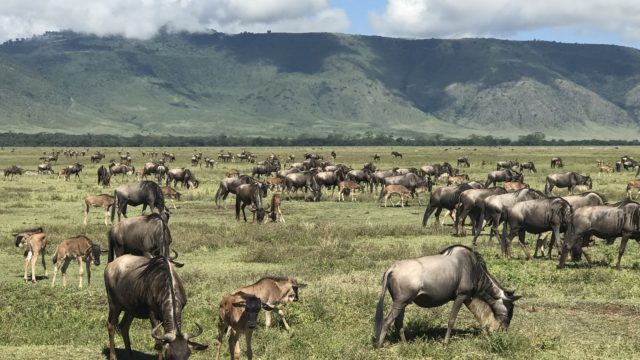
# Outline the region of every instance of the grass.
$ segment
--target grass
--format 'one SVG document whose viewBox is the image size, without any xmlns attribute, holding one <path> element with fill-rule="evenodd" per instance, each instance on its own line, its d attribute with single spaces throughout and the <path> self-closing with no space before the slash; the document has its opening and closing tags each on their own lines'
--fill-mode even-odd
<svg viewBox="0 0 640 360">
<path fill-rule="evenodd" d="M 617 246 L 606 246 L 598 240 L 592 251 L 596 264 L 590 268 L 576 263 L 559 272 L 555 260 L 524 260 L 523 254 L 514 246 L 515 259 L 502 259 L 496 242 L 489 243 L 481 236 L 478 248 L 495 278 L 524 297 L 517 302 L 511 327 L 507 333 L 482 334 L 468 310 L 461 310 L 449 347 L 442 346 L 450 305 L 426 310 L 409 305 L 405 319 L 408 344 L 400 344 L 395 330 L 391 330 L 384 348 L 377 350 L 372 347 L 374 310 L 380 294 L 380 279 L 384 271 L 396 260 L 434 253 L 452 243 L 470 244 L 471 238 L 452 238 L 449 218 L 443 228 L 420 226 L 424 208 L 414 201 L 406 208 L 382 208 L 375 202 L 377 195 L 363 194 L 357 203 L 336 203 L 327 194 L 319 204 L 295 200 L 283 202 L 286 223 L 258 225 L 235 222 L 232 196 L 224 209 L 216 209 L 212 198 L 225 171 L 234 166 L 246 174 L 252 165 L 244 163 L 217 164 L 215 169 L 193 169 L 202 185 L 198 189 L 182 190 L 184 197 L 171 217 L 170 225 L 175 247 L 186 266 L 179 271 L 189 297 L 182 324 L 190 331 L 198 322 L 206 330 L 198 340 L 212 348 L 192 355 L 194 359 L 212 358 L 215 350 L 217 304 L 223 295 L 264 275 L 290 275 L 310 285 L 301 291 L 301 301 L 287 308 L 287 318 L 293 330 L 287 333 L 280 325 L 267 330 L 261 325 L 253 337 L 254 353 L 258 359 L 353 359 L 442 358 L 481 359 L 514 358 L 633 358 L 640 350 L 640 332 L 636 325 L 640 317 L 640 286 L 637 281 L 640 253 L 636 244 L 629 244 L 619 272 L 611 267 L 617 255 Z M 100 210 L 90 212 L 88 227 L 82 226 L 84 195 L 110 192 L 121 182 L 118 178 L 108 190 L 95 185 L 96 165 L 90 165 L 88 159 L 78 159 L 86 165 L 80 181 L 65 181 L 54 176 L 22 176 L 11 181 L 0 180 L 2 193 L 0 235 L 0 291 L 1 297 L 0 358 L 41 359 L 64 357 L 104 360 L 108 341 L 106 328 L 107 304 L 102 276 L 103 265 L 93 268 L 91 286 L 77 289 L 77 264 L 69 265 L 67 288 L 50 288 L 50 279 L 42 279 L 35 284 L 24 284 L 22 251 L 14 247 L 11 232 L 41 224 L 50 236 L 46 264 L 51 274 L 50 256 L 61 239 L 82 233 L 106 247 L 106 230 Z M 596 158 L 612 163 L 623 154 L 634 155 L 638 148 L 580 148 L 402 148 L 406 159 L 394 161 L 389 155 L 391 148 L 336 148 L 338 161 L 357 167 L 370 160 L 374 151 L 384 155 L 378 167 L 415 166 L 444 161 L 454 162 L 458 156 L 469 156 L 473 167 L 464 170 L 473 179 L 484 179 L 497 160 L 535 161 L 539 173 L 524 176 L 526 182 L 541 190 L 546 175 L 555 171 L 547 167 L 551 156 L 562 156 L 566 170 L 594 175 L 594 188 L 612 202 L 623 198 L 626 180 L 634 177 L 630 171 L 609 176 L 596 176 Z M 155 354 L 148 321 L 135 320 L 130 333 L 136 358 L 151 359 Z M 33 170 L 41 153 L 50 149 L 22 148 L 0 150 L 0 168 L 15 164 Z M 260 160 L 270 153 L 281 155 L 314 151 L 326 155 L 333 149 L 270 148 L 255 150 Z M 176 148 L 177 162 L 169 166 L 187 166 L 192 153 L 199 151 L 213 157 L 220 149 Z M 143 164 L 139 150 L 131 148 L 137 168 Z M 54 169 L 77 160 L 61 157 Z M 115 157 L 118 149 L 106 149 L 107 158 Z M 121 350 L 124 342 L 117 336 L 116 345 Z M 529 248 L 533 246 L 534 235 L 528 235 Z M 44 274 L 40 264 L 36 265 L 37 275 Z M 222 356 L 229 357 L 225 340 Z"/>
</svg>

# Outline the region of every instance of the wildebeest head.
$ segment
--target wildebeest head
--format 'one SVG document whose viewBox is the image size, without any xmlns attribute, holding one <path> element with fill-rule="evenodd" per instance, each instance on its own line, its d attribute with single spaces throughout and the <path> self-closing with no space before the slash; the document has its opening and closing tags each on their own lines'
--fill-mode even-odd
<svg viewBox="0 0 640 360">
<path fill-rule="evenodd" d="M 155 333 L 163 323 L 159 323 L 151 332 L 153 338 L 162 342 L 161 349 L 156 344 L 156 350 L 162 350 L 165 359 L 170 360 L 185 360 L 190 357 L 192 350 L 205 350 L 208 346 L 196 343 L 189 340 L 202 334 L 203 330 L 201 326 L 196 323 L 197 328 L 198 328 L 196 332 L 192 334 L 188 333 L 183 335 L 180 331 L 167 333 L 160 336 Z"/>
<path fill-rule="evenodd" d="M 294 280 L 292 283 L 292 290 L 293 294 L 288 294 L 288 295 L 292 302 L 293 301 L 299 301 L 299 292 L 298 292 L 300 288 L 304 288 L 307 287 L 307 284 L 304 284 L 298 283 Z"/>
<path fill-rule="evenodd" d="M 100 264 L 100 257 L 102 252 L 100 246 L 98 245 L 91 245 L 93 246 L 89 247 L 85 253 L 85 259 L 88 263 L 93 260 L 93 262 L 95 266 L 99 266 Z"/>
<path fill-rule="evenodd" d="M 587 185 L 588 189 L 592 189 L 592 178 L 591 180 L 590 176 L 586 176 L 585 178 L 584 176 L 584 183 L 582 184 Z"/>
<path fill-rule="evenodd" d="M 239 292 L 235 295 L 240 295 L 243 300 L 232 304 L 235 307 L 244 308 L 244 314 L 246 317 L 247 325 L 251 330 L 257 326 L 257 317 L 261 309 L 264 309 L 271 312 L 274 308 L 265 303 L 262 303 L 261 299 L 251 294 L 247 294 L 243 292 Z"/>
<path fill-rule="evenodd" d="M 22 231 L 17 233 L 14 233 L 13 236 L 15 236 L 15 246 L 18 247 L 22 246 L 26 240 L 28 238 L 32 235 L 37 233 L 41 233 L 43 232 L 43 228 L 42 227 L 38 227 L 38 228 L 31 229 Z"/>
</svg>

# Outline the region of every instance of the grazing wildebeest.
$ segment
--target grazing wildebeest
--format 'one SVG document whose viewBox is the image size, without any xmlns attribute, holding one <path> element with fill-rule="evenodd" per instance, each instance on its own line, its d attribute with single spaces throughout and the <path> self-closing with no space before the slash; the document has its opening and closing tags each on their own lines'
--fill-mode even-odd
<svg viewBox="0 0 640 360">
<path fill-rule="evenodd" d="M 485 187 L 489 187 L 489 185 L 496 186 L 496 182 L 511 182 L 515 181 L 522 182 L 524 181 L 524 177 L 522 173 L 519 173 L 515 171 L 507 169 L 508 170 L 499 170 L 490 172 L 487 176 L 487 179 L 485 183 Z"/>
<path fill-rule="evenodd" d="M 435 210 L 436 222 L 437 225 L 441 225 L 439 216 L 443 208 L 452 211 L 458 203 L 461 193 L 464 191 L 473 188 L 468 183 L 465 183 L 455 186 L 442 187 L 435 190 L 431 193 L 429 203 L 423 216 L 422 226 L 426 226 L 428 219 Z"/>
<path fill-rule="evenodd" d="M 640 240 L 640 204 L 627 199 L 613 206 L 585 206 L 575 211 L 573 218 L 571 229 L 565 236 L 565 242 L 562 250 L 558 267 L 563 268 L 568 250 L 577 250 L 581 249 L 589 263 L 591 261 L 585 248 L 588 244 L 589 237 L 593 235 L 605 239 L 610 243 L 617 237 L 622 237 L 622 241 L 620 245 L 616 267 L 619 271 L 621 258 L 624 253 L 628 238 Z"/>
<path fill-rule="evenodd" d="M 45 163 L 43 164 L 39 164 L 37 168 L 37 172 L 40 176 L 40 174 L 45 174 L 45 173 L 50 175 L 54 172 L 52 168 L 51 167 L 50 163 Z"/>
<path fill-rule="evenodd" d="M 564 232 L 571 223 L 571 219 L 573 212 L 571 205 L 565 200 L 561 198 L 548 198 L 544 199 L 529 200 L 518 202 L 506 211 L 505 225 L 502 236 L 502 254 L 511 257 L 511 241 L 517 234 L 519 237 L 519 243 L 527 259 L 531 258 L 528 250 L 525 244 L 525 236 L 526 232 L 536 234 L 540 234 L 548 231 L 552 231 L 551 244 L 560 240 L 559 233 Z M 507 236 L 507 226 L 510 231 Z M 549 256 L 551 253 L 551 249 L 549 249 Z"/>
<path fill-rule="evenodd" d="M 450 176 L 454 176 L 454 172 L 452 167 L 449 163 L 445 162 L 441 164 L 428 165 L 422 166 L 420 170 L 420 175 L 422 176 L 439 177 L 444 174 L 448 174 Z"/>
<path fill-rule="evenodd" d="M 111 227 L 108 232 L 108 262 L 112 261 L 117 257 L 127 254 L 131 254 L 149 257 L 161 255 L 168 256 L 169 252 L 169 248 L 172 241 L 171 233 L 165 221 L 157 214 L 151 214 L 131 218 L 127 218 Z"/>
<path fill-rule="evenodd" d="M 79 287 L 82 288 L 83 270 L 83 261 L 85 262 L 86 268 L 88 285 L 90 285 L 91 275 L 91 261 L 96 266 L 100 266 L 100 260 L 101 250 L 100 246 L 93 243 L 90 239 L 83 235 L 77 235 L 79 236 L 64 239 L 56 248 L 52 261 L 54 265 L 54 269 L 51 287 L 54 287 L 58 270 L 62 268 L 62 275 L 63 287 L 66 287 L 66 271 L 69 265 L 72 260 L 77 260 L 79 267 Z"/>
<path fill-rule="evenodd" d="M 135 167 L 122 164 L 115 164 L 111 163 L 109 167 L 109 172 L 111 176 L 118 175 L 116 174 L 121 174 L 122 176 L 122 181 L 124 181 L 126 175 L 128 181 L 128 176 L 134 174 L 135 172 Z"/>
<path fill-rule="evenodd" d="M 25 230 L 13 234 L 15 237 L 15 243 L 16 247 L 24 247 L 25 266 L 24 269 L 24 279 L 26 283 L 28 280 L 27 272 L 29 263 L 31 263 L 31 279 L 34 284 L 36 282 L 35 269 L 35 265 L 40 254 L 42 260 L 42 264 L 45 271 L 45 277 L 48 277 L 48 273 L 46 269 L 45 256 L 47 241 L 47 235 L 41 227 L 33 229 Z"/>
<path fill-rule="evenodd" d="M 199 182 L 190 170 L 186 168 L 174 168 L 167 171 L 166 176 L 167 174 L 166 185 L 169 186 L 173 180 L 173 185 L 175 188 L 179 182 L 182 187 L 187 187 L 188 190 L 191 187 L 196 188 L 199 186 Z"/>
<path fill-rule="evenodd" d="M 561 158 L 559 157 L 555 157 L 551 159 L 550 166 L 552 168 L 563 168 L 563 162 Z"/>
<path fill-rule="evenodd" d="M 91 155 L 90 157 L 90 161 L 93 163 L 98 163 L 107 156 L 104 154 L 99 152 L 95 152 L 97 153 Z"/>
<path fill-rule="evenodd" d="M 175 205 L 174 200 L 176 200 L 180 201 L 181 194 L 174 189 L 169 186 L 163 186 L 162 185 L 161 190 L 165 199 L 167 199 L 171 200 L 172 206 L 173 204 L 174 209 L 177 209 Z"/>
<path fill-rule="evenodd" d="M 247 294 L 243 292 L 236 292 L 224 296 L 219 305 L 217 348 L 216 353 L 216 360 L 219 360 L 222 343 L 225 334 L 229 333 L 229 351 L 232 360 L 239 360 L 241 353 L 239 342 L 240 336 L 245 335 L 247 347 L 247 357 L 251 360 L 253 355 L 252 346 L 252 334 L 257 325 L 257 318 L 261 308 L 270 311 L 277 309 L 262 302 L 259 297 L 252 294 Z"/>
<path fill-rule="evenodd" d="M 412 192 L 403 185 L 386 185 L 380 194 L 380 198 L 384 198 L 384 207 L 387 207 L 387 201 L 391 196 L 396 195 L 400 198 L 399 204 L 400 204 L 402 208 L 412 195 Z M 391 200 L 392 206 L 397 206 Z M 418 198 L 419 204 L 420 206 L 421 204 Z"/>
<path fill-rule="evenodd" d="M 285 220 L 283 216 L 283 213 L 281 208 L 282 196 L 281 192 L 277 192 L 273 194 L 270 207 L 271 207 L 270 212 L 270 217 L 272 221 L 273 222 L 277 222 L 278 217 L 279 217 L 281 222 L 285 222 Z"/>
<path fill-rule="evenodd" d="M 350 195 L 352 202 L 355 202 L 357 194 L 363 191 L 362 186 L 358 183 L 354 181 L 350 180 L 346 180 L 340 182 L 338 186 L 339 190 L 339 196 L 338 201 L 345 201 L 345 196 Z"/>
<path fill-rule="evenodd" d="M 633 179 L 627 181 L 626 193 L 628 198 L 631 199 L 633 198 L 631 192 L 632 189 L 640 189 L 640 180 Z"/>
<path fill-rule="evenodd" d="M 299 289 L 307 287 L 307 284 L 298 283 L 295 279 L 288 277 L 281 277 L 268 276 L 263 277 L 253 284 L 234 290 L 234 293 L 241 292 L 254 295 L 259 298 L 263 303 L 273 307 L 277 305 L 285 306 L 295 301 L 299 301 Z M 291 330 L 284 316 L 284 310 L 278 309 L 278 314 L 282 320 L 286 330 Z M 271 326 L 271 310 L 267 310 L 265 325 L 267 328 Z"/>
<path fill-rule="evenodd" d="M 293 173 L 288 174 L 285 178 L 285 190 L 283 190 L 287 192 L 288 199 L 290 200 L 292 191 L 297 191 L 297 189 L 304 188 L 304 199 L 307 200 L 308 191 L 311 191 L 312 195 L 312 201 L 320 201 L 321 193 L 321 188 L 317 182 L 315 176 L 316 173 L 313 171 L 303 171 L 305 172 Z"/>
<path fill-rule="evenodd" d="M 403 154 L 399 152 L 395 151 L 392 151 L 391 154 L 393 157 L 395 159 L 399 157 L 401 159 L 403 158 Z"/>
<path fill-rule="evenodd" d="M 114 205 L 115 199 L 114 197 L 106 194 L 102 194 L 98 195 L 90 195 L 84 198 L 85 206 L 85 214 L 83 224 L 87 227 L 88 214 L 91 207 L 100 207 L 104 209 L 105 213 L 104 212 L 105 220 L 105 225 L 108 226 L 109 224 L 109 212 L 110 208 Z"/>
<path fill-rule="evenodd" d="M 403 324 L 406 306 L 412 302 L 421 307 L 427 308 L 440 306 L 452 301 L 454 302 L 449 318 L 444 344 L 448 344 L 459 311 L 463 303 L 471 311 L 479 322 L 483 331 L 492 332 L 500 329 L 507 330 L 513 315 L 514 303 L 521 296 L 515 296 L 513 291 L 506 290 L 488 271 L 485 263 L 480 254 L 463 245 L 453 245 L 434 255 L 399 261 L 392 265 L 384 274 L 382 280 L 382 289 L 375 315 L 375 346 L 379 348 L 383 345 L 388 328 L 393 322 L 402 342 L 406 342 Z M 390 311 L 383 321 L 384 299 L 387 291 L 390 293 L 393 303 Z"/>
<path fill-rule="evenodd" d="M 250 210 L 253 214 L 253 222 L 257 221 L 260 225 L 263 221 L 266 213 L 264 207 L 263 209 L 262 200 L 263 196 L 266 196 L 266 185 L 256 182 L 249 184 L 243 184 L 238 186 L 236 194 L 236 219 L 240 221 L 240 212 L 241 210 L 245 222 L 247 222 L 245 211 L 245 206 L 250 205 Z"/>
<path fill-rule="evenodd" d="M 592 187 L 592 179 L 588 176 L 584 176 L 574 172 L 570 172 L 562 174 L 552 174 L 546 177 L 544 192 L 547 196 L 551 193 L 554 187 L 563 188 L 568 188 L 569 193 L 573 193 L 574 188 L 578 185 L 586 185 L 590 190 Z"/>
<path fill-rule="evenodd" d="M 115 343 L 115 333 L 117 328 L 123 339 L 128 357 L 132 355 L 129 333 L 130 326 L 134 318 L 150 319 L 152 327 L 151 335 L 156 341 L 155 348 L 158 352 L 159 358 L 182 360 L 188 359 L 192 350 L 203 350 L 208 347 L 189 340 L 201 334 L 203 330 L 201 326 L 197 324 L 197 333 L 182 333 L 182 313 L 187 301 L 186 294 L 180 278 L 174 269 L 170 260 L 164 256 L 155 257 L 151 259 L 132 255 L 123 255 L 107 265 L 104 271 L 104 278 L 109 306 L 108 325 L 110 360 L 116 360 Z M 157 331 L 161 326 L 164 331 L 164 335 L 157 335 Z M 118 325 L 119 315 L 123 310 L 125 315 Z"/>
<path fill-rule="evenodd" d="M 264 164 L 253 167 L 251 176 L 254 177 L 257 175 L 259 179 L 261 175 L 266 175 L 271 177 L 272 173 L 277 172 L 281 170 L 281 166 L 279 161 L 275 160 L 268 160 L 270 161 L 265 161 L 265 163 Z"/>
<path fill-rule="evenodd" d="M 161 216 L 166 217 L 167 209 L 165 208 L 164 197 L 159 185 L 152 181 L 142 181 L 137 183 L 127 184 L 122 185 L 115 189 L 114 194 L 115 202 L 111 210 L 111 220 L 113 223 L 115 216 L 115 210 L 117 206 L 118 218 L 119 222 L 121 214 L 126 218 L 127 205 L 137 206 L 141 204 L 145 204 L 153 211 L 157 211 Z"/>
<path fill-rule="evenodd" d="M 25 170 L 15 165 L 10 166 L 4 169 L 4 173 L 5 181 L 10 175 L 10 180 L 12 180 L 14 175 L 20 175 L 24 174 Z"/>
<path fill-rule="evenodd" d="M 481 231 L 483 225 L 484 205 L 484 201 L 488 196 L 505 194 L 507 191 L 501 187 L 493 187 L 495 188 L 481 189 L 470 189 L 461 193 L 457 207 L 455 225 L 456 227 L 455 234 L 459 236 L 466 236 L 466 233 L 464 229 L 464 222 L 467 216 L 469 216 L 472 223 L 473 235 L 475 235 Z"/>
<path fill-rule="evenodd" d="M 80 179 L 80 175 L 79 175 L 83 168 L 83 165 L 79 163 L 76 163 L 72 165 L 69 165 L 63 169 L 66 171 L 64 173 L 65 177 L 65 181 L 68 181 L 71 175 L 75 175 L 75 178 Z"/>
<path fill-rule="evenodd" d="M 162 180 L 166 174 L 167 169 L 163 162 L 162 163 L 158 162 L 149 162 L 144 165 L 142 174 L 142 178 L 145 179 L 148 175 L 155 174 L 157 175 L 158 182 L 162 181 Z"/>
<path fill-rule="evenodd" d="M 229 193 L 236 194 L 237 189 L 239 185 L 245 184 L 249 184 L 255 181 L 253 178 L 247 175 L 240 176 L 234 177 L 229 177 L 225 178 L 220 182 L 219 187 L 215 195 L 215 203 L 218 208 L 222 207 L 219 203 L 221 199 L 223 204 Z"/>
<path fill-rule="evenodd" d="M 519 165 L 519 162 L 516 160 L 509 160 L 507 161 L 501 161 L 497 162 L 496 170 L 504 169 L 508 170 L 512 170 L 513 167 Z"/>
<path fill-rule="evenodd" d="M 102 165 L 98 168 L 97 172 L 98 180 L 98 185 L 107 186 L 109 186 L 110 182 L 111 175 L 107 168 L 103 165 Z"/>
<path fill-rule="evenodd" d="M 530 188 L 529 184 L 524 183 L 519 181 L 513 181 L 511 182 L 504 182 L 503 187 L 509 192 L 513 192 L 522 189 L 526 188 Z"/>
<path fill-rule="evenodd" d="M 210 158 L 205 158 L 204 160 L 206 169 L 207 168 L 209 168 L 213 169 L 215 165 L 215 160 Z"/>
<path fill-rule="evenodd" d="M 459 157 L 457 160 L 457 166 L 466 167 L 470 167 L 470 165 L 469 161 L 467 157 Z"/>
<path fill-rule="evenodd" d="M 421 177 L 418 175 L 413 173 L 409 173 L 409 174 L 397 176 L 392 176 L 384 178 L 384 185 L 401 185 L 407 188 L 414 195 L 419 198 L 415 188 L 422 187 L 427 188 L 430 192 L 432 189 L 432 184 L 431 180 L 429 176 Z M 379 201 L 382 200 L 382 192 L 379 197 Z"/>
<path fill-rule="evenodd" d="M 524 171 L 522 170 L 529 170 L 530 173 L 536 173 L 537 171 L 533 162 L 529 161 L 530 162 L 525 162 L 520 164 L 519 167 L 519 171 L 522 172 Z"/>
<path fill-rule="evenodd" d="M 373 161 L 379 161 L 380 159 L 381 158 L 379 153 L 375 153 L 373 156 Z"/>
</svg>

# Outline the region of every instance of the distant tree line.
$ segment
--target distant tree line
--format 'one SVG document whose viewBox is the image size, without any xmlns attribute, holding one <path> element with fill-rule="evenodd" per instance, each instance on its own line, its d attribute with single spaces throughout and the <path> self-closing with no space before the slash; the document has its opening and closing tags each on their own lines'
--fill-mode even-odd
<svg viewBox="0 0 640 360">
<path fill-rule="evenodd" d="M 566 140 L 546 139 L 543 133 L 536 133 L 519 136 L 517 140 L 486 135 L 471 135 L 465 138 L 452 138 L 446 137 L 441 134 L 419 135 L 412 138 L 399 137 L 390 135 L 368 133 L 356 135 L 347 135 L 332 133 L 323 136 L 304 134 L 294 137 L 253 137 L 220 135 L 214 136 L 173 136 L 135 135 L 130 137 L 114 135 L 103 135 L 97 134 L 75 135 L 56 133 L 43 133 L 31 134 L 7 132 L 0 134 L 0 146 L 5 147 L 40 146 L 63 147 L 202 147 L 235 146 L 250 146 L 254 147 L 269 146 L 546 146 L 618 145 L 640 145 L 640 140 Z"/>
</svg>

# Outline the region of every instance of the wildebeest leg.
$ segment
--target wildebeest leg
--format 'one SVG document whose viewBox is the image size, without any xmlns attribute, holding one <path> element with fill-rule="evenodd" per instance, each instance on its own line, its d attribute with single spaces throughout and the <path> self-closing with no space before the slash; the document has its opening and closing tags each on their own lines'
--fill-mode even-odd
<svg viewBox="0 0 640 360">
<path fill-rule="evenodd" d="M 619 270 L 621 269 L 620 265 L 621 261 L 621 259 L 625 251 L 629 236 L 629 235 L 624 234 L 621 240 L 616 266 L 616 269 Z"/>
<path fill-rule="evenodd" d="M 406 340 L 404 328 L 403 324 L 405 312 L 405 311 L 404 307 L 399 313 L 395 319 L 394 321 L 394 325 L 399 335 L 402 342 L 404 343 L 408 342 Z"/>
<path fill-rule="evenodd" d="M 282 320 L 286 330 L 289 331 L 290 329 L 290 327 L 288 323 L 285 318 L 285 314 L 283 310 L 279 309 L 278 310 L 278 314 Z"/>
<path fill-rule="evenodd" d="M 29 250 L 25 258 L 24 275 L 24 281 L 27 282 L 28 280 L 28 269 L 30 261 L 33 256 L 33 255 L 32 251 Z M 35 280 L 34 281 L 35 283 Z"/>
<path fill-rule="evenodd" d="M 105 210 L 105 225 L 108 226 L 109 226 L 109 213 L 110 207 L 106 207 Z M 86 226 L 86 223 L 85 224 Z"/>
<path fill-rule="evenodd" d="M 82 257 L 80 257 L 76 260 L 78 260 L 79 270 L 79 288 L 82 288 L 82 281 L 84 273 L 83 265 L 83 261 Z M 87 262 L 87 265 L 90 265 L 90 262 Z"/>
<path fill-rule="evenodd" d="M 423 216 L 423 220 L 422 225 L 426 227 L 428 219 L 436 209 L 430 202 L 426 209 L 424 214 Z"/>
<path fill-rule="evenodd" d="M 402 312 L 403 313 L 407 303 L 394 301 L 390 311 L 384 320 L 381 329 L 379 340 L 378 347 L 380 347 L 384 341 L 388 327 L 394 322 L 396 317 Z"/>
<path fill-rule="evenodd" d="M 86 204 L 84 220 L 83 223 L 86 228 L 87 225 L 89 209 L 90 205 L 88 204 Z"/>
<path fill-rule="evenodd" d="M 61 270 L 62 274 L 63 287 L 66 287 L 66 272 L 71 260 L 72 259 L 65 258 L 64 259 Z"/>
<path fill-rule="evenodd" d="M 118 326 L 119 329 L 124 342 L 126 351 L 129 358 L 131 358 L 132 353 L 130 339 L 129 334 L 130 326 L 134 317 L 129 312 L 125 311 L 123 317 Z M 117 316 L 116 321 L 117 323 Z"/>
<path fill-rule="evenodd" d="M 531 258 L 530 254 L 526 246 L 525 241 L 525 237 L 526 233 L 525 230 L 521 230 L 518 235 L 519 235 L 519 243 L 527 259 L 528 260 L 532 259 Z"/>
<path fill-rule="evenodd" d="M 174 209 L 175 210 L 177 210 L 177 207 L 176 207 L 173 199 L 170 199 L 171 202 Z"/>
<path fill-rule="evenodd" d="M 232 330 L 228 340 L 229 344 L 229 348 L 230 356 L 231 360 L 240 360 L 241 351 L 240 348 L 238 340 L 239 340 L 239 334 Z"/>
<path fill-rule="evenodd" d="M 117 360 L 115 350 L 115 342 L 114 340 L 116 328 L 120 311 L 110 300 L 109 305 L 108 324 L 107 324 L 109 340 L 109 347 L 110 351 L 109 360 Z"/>
<path fill-rule="evenodd" d="M 461 307 L 467 298 L 467 295 L 458 295 L 455 300 L 449 318 L 448 325 L 444 341 L 445 345 L 449 343 L 451 332 L 455 324 L 456 319 L 459 311 Z"/>
<path fill-rule="evenodd" d="M 249 328 L 245 334 L 245 337 L 247 349 L 246 351 L 247 353 L 247 358 L 250 360 L 252 359 L 253 353 L 251 345 L 252 340 L 252 336 L 253 330 Z"/>
</svg>

